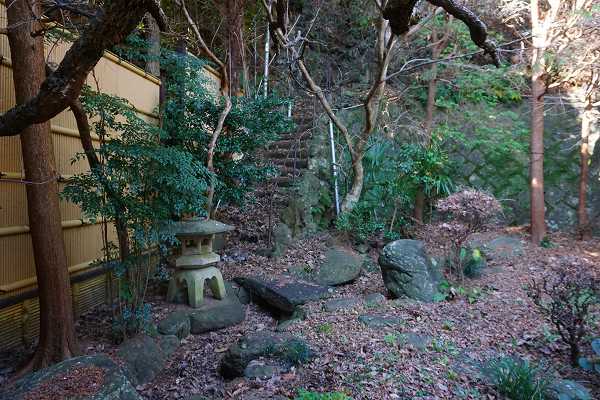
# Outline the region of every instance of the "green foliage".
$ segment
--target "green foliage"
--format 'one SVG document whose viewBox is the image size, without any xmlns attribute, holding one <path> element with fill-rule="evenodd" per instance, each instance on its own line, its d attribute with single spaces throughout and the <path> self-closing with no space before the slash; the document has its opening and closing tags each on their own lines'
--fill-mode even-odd
<svg viewBox="0 0 600 400">
<path fill-rule="evenodd" d="M 440 141 L 436 137 L 428 147 L 415 143 L 402 143 L 382 137 L 372 138 L 370 146 L 363 159 L 365 174 L 365 181 L 361 200 L 352 211 L 342 214 L 336 222 L 337 229 L 347 232 L 361 242 L 381 233 L 386 240 L 395 240 L 402 236 L 404 229 L 409 223 L 416 192 L 421 189 L 430 200 L 450 194 L 453 189 L 452 164 Z"/>
<path fill-rule="evenodd" d="M 410 188 L 408 190 L 419 188 L 422 190 L 429 200 L 435 200 L 436 198 L 448 196 L 454 189 L 454 182 L 451 176 L 452 170 L 452 166 L 447 152 L 443 149 L 441 140 L 439 136 L 434 136 L 429 146 L 423 146 L 422 144 L 412 143 L 405 144 L 400 147 L 398 167 L 401 174 L 397 183 L 398 187 Z"/>
<path fill-rule="evenodd" d="M 544 400 L 546 391 L 550 384 L 550 379 L 545 373 L 545 368 L 542 366 L 537 366 L 524 359 L 508 357 L 490 361 L 483 369 L 483 373 L 496 388 L 498 392 L 511 400 Z"/>
<path fill-rule="evenodd" d="M 301 389 L 295 399 L 296 400 L 350 400 L 352 399 L 342 392 L 331 392 L 327 393 L 311 392 Z"/>
<path fill-rule="evenodd" d="M 318 332 L 323 334 L 328 335 L 332 333 L 333 329 L 333 328 L 332 324 L 328 323 L 322 323 L 324 324 L 320 324 L 317 328 Z"/>
<path fill-rule="evenodd" d="M 118 303 L 114 322 L 117 330 L 125 336 L 147 327 L 150 317 L 149 307 L 143 302 L 153 261 L 150 254 L 157 245 L 175 239 L 164 233 L 164 222 L 187 213 L 202 213 L 209 172 L 191 154 L 179 148 L 161 146 L 159 129 L 138 116 L 133 108 L 126 100 L 93 91 L 86 87 L 82 93 L 81 101 L 92 123 L 93 132 L 102 139 L 96 153 L 101 163 L 98 167 L 70 179 L 62 194 L 64 198 L 80 206 L 85 217 L 93 220 L 114 221 L 118 219 L 124 222 L 124 228 L 129 238 L 130 254 L 116 254 L 116 246 L 109 242 L 105 244 L 105 262 L 112 263 L 114 273 L 118 281 Z M 72 162 L 78 162 L 86 156 L 78 154 Z"/>
<path fill-rule="evenodd" d="M 370 237 L 382 231 L 385 229 L 385 224 L 377 220 L 376 215 L 368 203 L 363 201 L 356 204 L 356 206 L 350 211 L 341 214 L 336 221 L 336 227 L 338 230 L 346 232 L 361 241 L 365 241 Z"/>
<path fill-rule="evenodd" d="M 276 173 L 276 169 L 271 166 L 263 165 L 258 156 L 258 150 L 277 138 L 280 133 L 289 132 L 294 126 L 284 113 L 286 101 L 275 97 L 262 98 L 242 97 L 232 97 L 233 106 L 225 121 L 224 130 L 218 139 L 214 159 L 216 194 L 216 200 L 225 203 L 241 203 L 245 194 L 257 183 Z M 204 69 L 205 62 L 192 56 L 165 51 L 161 60 L 161 66 L 165 71 L 168 78 L 164 81 L 166 100 L 164 104 L 162 140 L 172 146 L 185 150 L 194 156 L 202 164 L 206 165 L 207 149 L 220 115 L 224 107 L 224 101 L 215 101 L 214 96 L 219 90 L 213 82 L 207 80 Z"/>
</svg>

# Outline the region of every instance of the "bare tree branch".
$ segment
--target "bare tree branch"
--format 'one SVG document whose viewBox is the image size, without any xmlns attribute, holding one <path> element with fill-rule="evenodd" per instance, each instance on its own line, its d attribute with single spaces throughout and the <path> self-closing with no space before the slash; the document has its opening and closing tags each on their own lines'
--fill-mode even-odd
<svg viewBox="0 0 600 400">
<path fill-rule="evenodd" d="M 230 82 L 228 72 L 227 65 L 214 54 L 207 45 L 200 32 L 195 22 L 187 10 L 184 0 L 176 0 L 194 33 L 199 44 L 205 55 L 218 66 L 220 74 L 220 89 L 225 101 L 225 106 L 221 112 L 218 119 L 217 124 L 212 132 L 212 136 L 207 149 L 207 169 L 214 173 L 214 157 L 218 139 L 224 129 L 226 119 L 232 109 L 232 104 L 230 90 Z M 214 183 L 211 183 L 208 190 L 207 197 L 207 210 L 209 217 L 212 217 L 214 199 L 215 187 Z"/>
<path fill-rule="evenodd" d="M 472 41 L 492 57 L 493 62 L 496 66 L 500 66 L 500 60 L 494 43 L 487 38 L 487 27 L 472 11 L 453 0 L 426 0 L 431 4 L 442 8 L 451 15 L 465 23 L 469 29 Z M 409 31 L 414 9 L 419 0 L 392 0 L 387 4 L 383 14 L 384 18 L 390 21 L 390 25 L 394 34 L 401 35 Z"/>
<path fill-rule="evenodd" d="M 68 51 L 56 70 L 48 76 L 42 85 L 37 95 L 26 103 L 16 106 L 0 116 L 0 137 L 17 135 L 24 129 L 30 125 L 47 121 L 55 116 L 68 107 L 77 98 L 88 75 L 102 56 L 105 50 L 123 41 L 129 33 L 133 31 L 146 12 L 153 9 L 157 12 L 158 3 L 154 0 L 114 0 L 109 3 L 105 9 L 98 11 L 98 15 L 92 19 L 85 29 Z"/>
</svg>

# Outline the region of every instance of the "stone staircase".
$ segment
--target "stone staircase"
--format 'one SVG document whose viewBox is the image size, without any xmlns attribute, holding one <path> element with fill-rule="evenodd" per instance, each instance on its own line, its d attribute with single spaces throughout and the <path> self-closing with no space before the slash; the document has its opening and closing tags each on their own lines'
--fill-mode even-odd
<svg viewBox="0 0 600 400">
<path fill-rule="evenodd" d="M 312 116 L 301 115 L 294 117 L 297 131 L 281 135 L 279 140 L 271 144 L 266 150 L 264 154 L 266 161 L 269 161 L 279 168 L 281 174 L 270 182 L 275 183 L 279 186 L 291 186 L 301 176 L 304 171 L 308 169 L 309 153 L 309 147 L 312 134 L 313 120 Z"/>
</svg>

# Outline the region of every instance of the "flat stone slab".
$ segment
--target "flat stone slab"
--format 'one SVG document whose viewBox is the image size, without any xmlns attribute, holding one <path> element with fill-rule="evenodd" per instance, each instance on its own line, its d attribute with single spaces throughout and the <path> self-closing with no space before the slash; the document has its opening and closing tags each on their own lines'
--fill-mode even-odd
<svg viewBox="0 0 600 400">
<path fill-rule="evenodd" d="M 371 314 L 365 314 L 358 317 L 358 320 L 368 327 L 370 328 L 389 327 L 395 327 L 403 324 L 402 318 L 379 315 Z"/>
<path fill-rule="evenodd" d="M 351 309 L 361 304 L 362 300 L 357 297 L 351 297 L 347 298 L 332 299 L 326 302 L 324 306 L 325 311 L 330 312 L 334 312 L 344 310 Z"/>
<path fill-rule="evenodd" d="M 244 287 L 250 294 L 253 300 L 275 309 L 280 312 L 290 314 L 294 312 L 296 306 L 304 304 L 311 301 L 317 301 L 329 296 L 331 292 L 329 288 L 318 284 L 283 275 L 269 279 L 257 277 L 250 277 L 236 278 L 234 281 Z"/>
<path fill-rule="evenodd" d="M 136 390 L 125 376 L 119 367 L 109 358 L 103 354 L 75 357 L 27 375 L 0 391 L 0 399 L 20 399 L 26 396 L 30 398 L 59 399 L 68 399 L 75 398 L 83 400 L 142 400 Z M 89 377 L 81 372 L 86 370 L 94 373 Z M 72 388 L 74 381 L 78 382 L 81 387 Z M 85 395 L 79 396 L 83 390 Z"/>
<path fill-rule="evenodd" d="M 200 308 L 196 309 L 189 314 L 190 322 L 190 332 L 193 334 L 200 334 L 221 329 L 241 323 L 245 318 L 246 313 L 245 308 L 235 296 L 230 296 L 223 300 L 217 300 L 209 298 L 205 299 L 205 303 Z"/>
<path fill-rule="evenodd" d="M 387 299 L 386 298 L 383 294 L 379 293 L 372 293 L 367 295 L 363 298 L 367 306 L 374 306 L 385 303 Z"/>
</svg>

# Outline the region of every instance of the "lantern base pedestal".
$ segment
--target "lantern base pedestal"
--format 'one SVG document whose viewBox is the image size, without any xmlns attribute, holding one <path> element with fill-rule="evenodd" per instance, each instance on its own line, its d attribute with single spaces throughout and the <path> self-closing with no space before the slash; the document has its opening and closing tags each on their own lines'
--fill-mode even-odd
<svg viewBox="0 0 600 400">
<path fill-rule="evenodd" d="M 178 269 L 174 274 L 170 281 L 167 296 L 167 301 L 173 302 L 178 298 L 180 293 L 187 290 L 187 297 L 189 305 L 194 308 L 198 308 L 203 304 L 204 296 L 204 285 L 207 280 L 214 297 L 221 300 L 226 297 L 226 292 L 222 275 L 220 271 L 215 267 L 206 267 L 199 269 Z"/>
</svg>

